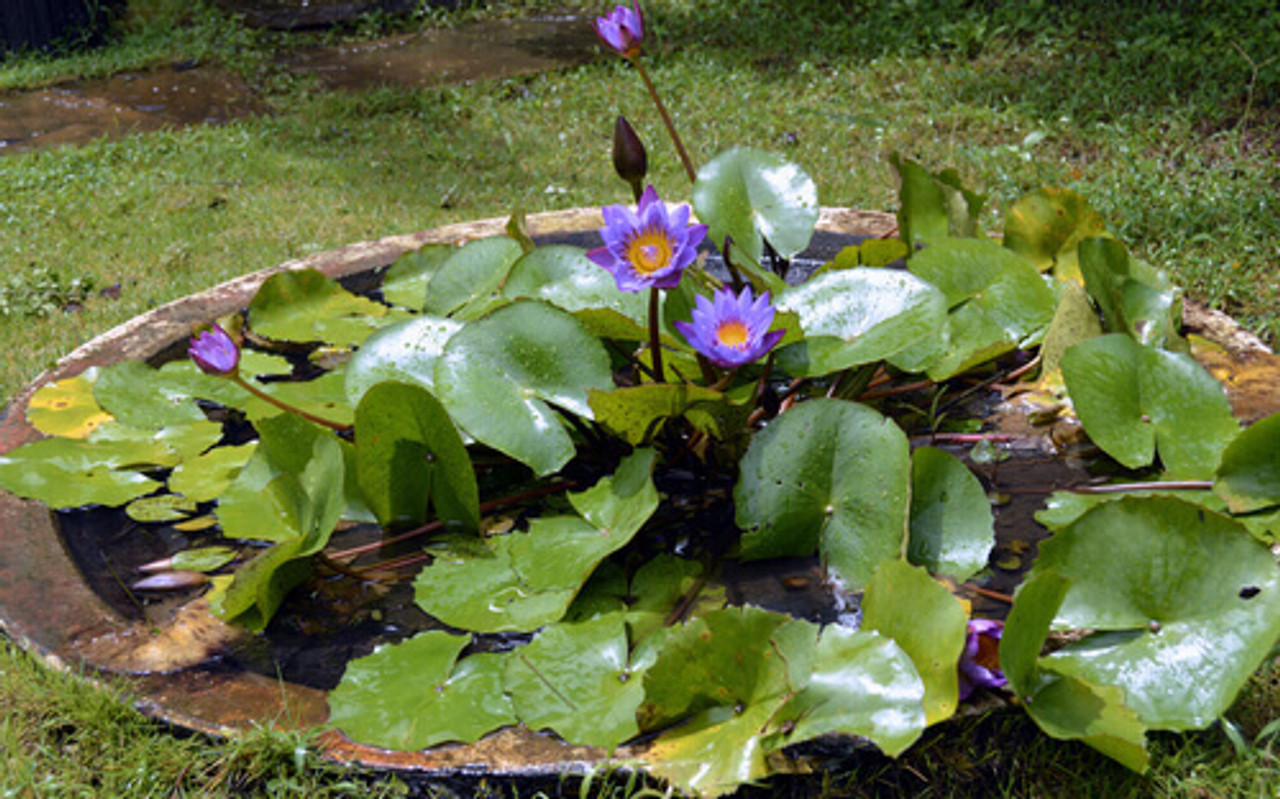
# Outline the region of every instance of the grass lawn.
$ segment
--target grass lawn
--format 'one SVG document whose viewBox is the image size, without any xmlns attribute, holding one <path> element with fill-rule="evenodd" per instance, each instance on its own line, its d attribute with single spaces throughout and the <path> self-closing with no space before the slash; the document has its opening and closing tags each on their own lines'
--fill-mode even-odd
<svg viewBox="0 0 1280 799">
<path fill-rule="evenodd" d="M 1136 254 L 1171 273 L 1191 297 L 1230 313 L 1273 345 L 1280 340 L 1280 17 L 1273 2 L 1130 4 L 1107 0 L 1005 5 L 956 0 L 653 0 L 646 4 L 649 68 L 698 162 L 735 143 L 783 152 L 816 178 L 822 204 L 895 211 L 896 189 L 888 156 L 897 151 L 935 169 L 951 167 L 989 199 L 984 224 L 999 231 L 1002 209 L 1024 192 L 1045 185 L 1067 186 L 1083 194 Z M 687 196 L 686 178 L 632 69 L 615 57 L 539 76 L 444 88 L 332 93 L 275 65 L 281 38 L 244 28 L 202 0 L 133 0 L 105 48 L 72 56 L 15 56 L 0 62 L 0 89 L 45 85 L 71 75 L 98 75 L 195 59 L 229 69 L 258 89 L 273 113 L 219 127 L 186 129 L 0 158 L 0 344 L 0 395 L 10 396 L 61 354 L 147 308 L 253 270 L 346 243 L 481 217 L 628 201 L 629 193 L 608 164 L 614 115 L 624 112 L 650 147 L 651 180 L 666 196 Z M 398 795 L 409 789 L 392 781 L 373 783 L 318 762 L 300 736 L 264 732 L 230 744 L 179 735 L 144 720 L 111 694 L 49 671 L 6 644 L 0 651 L 0 796 Z M 829 781 L 832 793 L 856 795 L 1268 796 L 1280 794 L 1274 739 L 1235 747 L 1222 731 L 1153 737 L 1153 775 L 1135 776 L 1081 745 L 1051 742 L 1021 717 L 1002 714 L 933 731 L 900 762 L 872 762 Z M 544 10 L 551 2 L 528 0 L 454 14 L 428 13 L 403 23 L 373 17 L 346 31 L 306 34 L 309 41 L 373 36 L 389 29 Z M 1247 738 L 1280 713 L 1276 677 L 1268 670 L 1257 677 L 1232 715 Z M 601 13 L 604 3 L 567 0 L 557 4 Z M 98 292 L 119 283 L 118 297 Z"/>
</svg>

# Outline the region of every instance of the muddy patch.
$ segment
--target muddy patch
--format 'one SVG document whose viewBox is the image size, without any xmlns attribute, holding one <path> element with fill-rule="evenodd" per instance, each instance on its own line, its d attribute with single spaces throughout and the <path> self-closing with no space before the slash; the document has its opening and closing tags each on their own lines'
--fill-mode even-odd
<svg viewBox="0 0 1280 799">
<path fill-rule="evenodd" d="M 33 148 L 85 143 L 92 140 L 201 124 L 214 124 L 265 111 L 265 106 L 243 83 L 212 68 L 183 66 L 147 73 L 125 73 L 108 79 L 70 82 L 35 91 L 0 94 L 0 154 L 21 152 Z"/>
<path fill-rule="evenodd" d="M 333 90 L 359 90 L 387 86 L 410 89 L 530 74 L 587 62 L 597 53 L 596 40 L 586 20 L 575 16 L 526 20 L 508 20 L 407 34 L 354 44 L 285 51 L 277 62 L 284 71 L 315 78 L 323 87 Z M 34 91 L 0 93 L 0 155 L 47 147 L 81 144 L 94 140 L 203 124 L 217 124 L 266 112 L 269 105 L 241 80 L 212 67 L 186 64 L 145 73 L 126 73 L 102 80 L 73 81 Z"/>
</svg>

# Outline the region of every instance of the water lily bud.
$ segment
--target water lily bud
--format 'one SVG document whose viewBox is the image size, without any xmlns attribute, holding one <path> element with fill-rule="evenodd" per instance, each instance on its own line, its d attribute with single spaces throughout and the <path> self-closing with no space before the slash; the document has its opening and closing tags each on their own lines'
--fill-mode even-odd
<svg viewBox="0 0 1280 799">
<path fill-rule="evenodd" d="M 226 331 L 215 323 L 211 329 L 203 331 L 192 338 L 189 345 L 188 354 L 200 369 L 207 374 L 223 376 L 233 375 L 237 372 L 240 355 L 239 348 Z"/>
<path fill-rule="evenodd" d="M 624 116 L 618 115 L 615 126 L 612 155 L 615 170 L 620 177 L 629 183 L 637 200 L 642 195 L 644 180 L 647 174 L 647 152 L 641 140 Z"/>
<path fill-rule="evenodd" d="M 643 36 L 643 19 L 637 2 L 633 2 L 632 8 L 620 5 L 603 17 L 598 17 L 593 24 L 596 33 L 605 44 L 627 59 L 634 59 L 640 55 Z"/>
</svg>

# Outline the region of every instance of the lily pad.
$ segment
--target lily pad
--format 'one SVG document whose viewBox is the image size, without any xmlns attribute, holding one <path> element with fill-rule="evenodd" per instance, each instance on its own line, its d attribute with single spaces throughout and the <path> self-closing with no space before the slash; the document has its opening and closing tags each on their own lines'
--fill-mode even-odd
<svg viewBox="0 0 1280 799">
<path fill-rule="evenodd" d="M 1106 235 L 1105 222 L 1080 194 L 1068 189 L 1045 187 L 1023 196 L 1010 207 L 1005 224 L 1003 245 L 1027 259 L 1041 272 L 1052 270 L 1059 279 L 1081 280 L 1078 256 L 1078 245 L 1083 239 Z"/>
<path fill-rule="evenodd" d="M 990 551 L 995 542 L 994 519 L 986 492 L 978 480 L 961 461 L 943 450 L 930 447 L 919 447 L 912 454 L 912 482 L 908 558 L 912 563 L 924 566 L 933 572 L 951 575 L 959 581 L 964 581 L 986 566 Z"/>
<path fill-rule="evenodd" d="M 1224 450 L 1240 430 L 1222 386 L 1188 355 L 1143 347 L 1124 334 L 1111 334 L 1081 342 L 1067 351 L 1061 361 L 1064 378 L 1075 409 L 1092 441 L 1129 469 L 1150 465 L 1157 450 L 1168 474 L 1188 479 L 1212 478 Z"/>
<path fill-rule="evenodd" d="M 654 453 L 644 449 L 624 460 L 615 474 L 571 498 L 582 517 L 566 516 L 531 520 L 529 532 L 517 532 L 476 540 L 455 541 L 432 549 L 436 560 L 415 579 L 415 599 L 422 609 L 449 625 L 479 632 L 529 632 L 560 619 L 601 560 L 628 543 L 657 507 L 658 497 L 649 474 Z"/>
<path fill-rule="evenodd" d="M 351 293 L 336 282 L 314 269 L 279 272 L 265 281 L 251 302 L 249 308 L 249 321 L 255 333 L 272 339 L 302 342 L 322 342 L 335 345 L 358 344 L 377 328 L 404 316 L 384 305 Z"/>
<path fill-rule="evenodd" d="M 1092 685 L 1082 680 L 1041 669 L 1039 656 L 1054 618 L 1071 584 L 1071 580 L 1052 572 L 1043 572 L 1033 576 L 1019 588 L 1009 614 L 999 651 L 1000 663 L 1012 689 L 1022 700 L 1032 718 L 1045 733 L 1059 740 L 1080 740 L 1136 771 L 1143 772 L 1147 769 L 1146 729 L 1133 710 L 1125 704 L 1123 691 L 1115 686 Z"/>
<path fill-rule="evenodd" d="M 592 319 L 611 311 L 647 331 L 648 297 L 642 292 L 620 292 L 611 274 L 588 259 L 583 249 L 569 246 L 549 246 L 539 248 L 522 256 L 512 267 L 502 288 L 502 295 L 512 300 L 523 298 L 542 300 L 572 313 L 590 311 Z"/>
<path fill-rule="evenodd" d="M 437 316 L 452 316 L 460 320 L 474 319 L 491 307 L 510 269 L 524 251 L 518 241 L 505 236 L 495 236 L 471 241 L 456 250 L 438 268 L 428 284 L 424 312 Z"/>
<path fill-rule="evenodd" d="M 719 247 L 723 247 L 726 237 L 732 237 L 733 245 L 755 262 L 760 262 L 766 240 L 781 255 L 788 258 L 807 248 L 819 215 L 816 184 L 801 168 L 778 155 L 757 149 L 738 147 L 719 154 L 700 169 L 693 190 L 693 207 L 699 219 L 709 226 L 708 238 Z"/>
<path fill-rule="evenodd" d="M 555 405 L 586 419 L 594 418 L 588 402 L 589 389 L 610 389 L 613 385 L 608 356 L 599 340 L 590 334 L 581 323 L 565 311 L 539 301 L 520 300 L 466 326 L 449 340 L 434 372 L 437 395 L 456 422 L 478 440 L 526 464 L 541 476 L 555 472 L 574 456 L 575 447 L 563 423 L 550 406 Z"/>
<path fill-rule="evenodd" d="M 502 674 L 507 664 L 506 655 L 476 654 L 460 661 L 456 658 L 471 638 L 437 630 L 425 632 L 398 644 L 381 646 L 370 655 L 350 662 L 340 685 L 329 694 L 330 723 L 356 741 L 402 751 L 413 751 L 447 742 L 473 742 L 494 729 L 516 723 L 516 717 L 502 689 Z"/>
<path fill-rule="evenodd" d="M 365 392 L 355 416 L 357 479 L 362 495 L 384 528 L 411 527 L 426 523 L 429 504 L 444 525 L 473 532 L 479 529 L 478 488 L 469 455 L 448 414 L 435 398 L 420 386 L 385 381 Z"/>
<path fill-rule="evenodd" d="M 906 537 L 909 484 L 909 450 L 906 437 L 893 421 L 864 405 L 837 400 L 816 400 L 797 405 L 757 434 L 741 463 L 740 476 L 734 492 L 737 523 L 745 532 L 742 538 L 742 556 L 749 560 L 791 555 L 806 556 L 818 551 L 833 575 L 850 591 L 864 587 L 881 560 L 899 557 Z M 866 480 L 868 474 L 876 474 L 876 481 Z"/>
<path fill-rule="evenodd" d="M 1181 291 L 1173 285 L 1166 274 L 1131 258 L 1123 244 L 1111 238 L 1088 238 L 1079 243 L 1080 266 L 1087 290 L 1098 304 L 1108 331 L 1126 333 L 1142 345 L 1162 347 L 1172 342 L 1179 344 L 1174 349 L 1185 349 L 1185 342 L 1179 342 L 1178 334 L 1182 313 Z"/>
<path fill-rule="evenodd" d="M 424 307 L 429 282 L 442 265 L 458 250 L 455 246 L 447 244 L 427 244 L 420 248 L 400 256 L 389 268 L 380 286 L 380 292 L 387 302 L 408 309 L 419 310 Z"/>
<path fill-rule="evenodd" d="M 972 237 L 978 234 L 977 220 L 985 199 L 963 188 L 958 175 L 954 170 L 945 170 L 935 175 L 918 164 L 895 153 L 889 158 L 901 181 L 900 199 L 901 203 L 898 220 L 902 238 L 910 251 L 923 244 L 935 245 L 951 237 Z"/>
<path fill-rule="evenodd" d="M 927 722 L 932 724 L 952 716 L 958 707 L 958 662 L 966 641 L 966 619 L 964 610 L 957 599 L 923 570 L 900 560 L 886 560 L 880 564 L 863 597 L 863 629 L 877 632 L 895 641 L 914 663 L 924 687 L 923 707 Z"/>
<path fill-rule="evenodd" d="M 1280 414 L 1275 414 L 1255 423 L 1240 433 L 1226 448 L 1216 475 L 1214 491 L 1225 499 L 1232 512 L 1241 513 L 1260 510 L 1280 503 Z"/>
<path fill-rule="evenodd" d="M 48 435 L 80 439 L 86 438 L 99 426 L 113 419 L 112 415 L 104 410 L 95 398 L 94 391 L 98 370 L 92 367 L 84 373 L 43 386 L 34 393 L 27 405 L 26 418 L 37 430 Z"/>
<path fill-rule="evenodd" d="M 1280 636 L 1280 573 L 1268 548 L 1254 540 L 1239 523 L 1191 503 L 1168 497 L 1129 497 L 1095 507 L 1043 544 L 1032 574 L 1052 572 L 1072 581 L 1053 622 L 1056 627 L 1099 631 L 1042 659 L 1041 667 L 1097 685 L 1116 685 L 1124 691 L 1125 702 L 1148 727 L 1173 730 L 1202 728 L 1222 714 Z"/>
<path fill-rule="evenodd" d="M 928 337 L 936 337 L 946 318 L 946 302 L 943 294 L 934 286 L 906 272 L 871 268 L 857 268 L 827 273 L 794 288 L 789 288 L 776 298 L 777 308 L 798 314 L 806 339 L 779 351 L 778 364 L 792 374 L 816 376 L 887 358 Z"/>
<path fill-rule="evenodd" d="M 948 306 L 949 345 L 939 360 L 928 367 L 930 378 L 940 380 L 1004 353 L 1047 326 L 1053 317 L 1057 300 L 1047 283 L 1025 259 L 986 239 L 949 239 L 923 250 L 911 259 L 909 267 L 913 274 L 939 288 L 946 295 Z"/>
<path fill-rule="evenodd" d="M 348 402 L 358 404 L 365 392 L 378 383 L 386 381 L 397 381 L 417 384 L 430 391 L 434 390 L 434 374 L 436 361 L 440 358 L 449 339 L 462 327 L 462 323 L 441 317 L 424 315 L 390 325 L 372 334 L 360 346 L 346 366 L 344 387 Z"/>
<path fill-rule="evenodd" d="M 927 724 L 923 704 L 925 688 L 911 658 L 893 641 L 875 632 L 855 631 L 835 625 L 827 625 L 818 640 L 812 673 L 805 688 L 788 701 L 771 723 L 771 729 L 778 730 L 777 736 L 769 741 L 770 748 L 774 749 L 830 734 L 868 738 L 889 756 L 897 756 L 918 739 Z"/>
<path fill-rule="evenodd" d="M 94 395 L 103 408 L 123 423 L 137 428 L 156 429 L 167 425 L 186 424 L 207 419 L 192 397 L 182 386 L 168 379 L 168 375 L 138 361 L 127 361 L 101 370 L 94 386 Z"/>
<path fill-rule="evenodd" d="M 503 684 L 521 721 L 532 730 L 551 729 L 566 740 L 612 750 L 620 743 L 638 734 L 636 710 L 644 696 L 643 671 L 634 669 L 629 661 L 627 636 L 622 612 L 574 624 L 562 623 L 547 627 L 529 644 L 511 653 L 507 663 Z"/>
</svg>

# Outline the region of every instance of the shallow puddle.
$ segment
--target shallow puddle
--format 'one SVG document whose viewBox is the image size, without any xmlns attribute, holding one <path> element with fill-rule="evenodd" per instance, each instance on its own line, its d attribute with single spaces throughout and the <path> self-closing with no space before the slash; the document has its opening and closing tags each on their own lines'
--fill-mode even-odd
<svg viewBox="0 0 1280 799">
<path fill-rule="evenodd" d="M 388 85 L 408 89 L 528 74 L 586 62 L 595 55 L 595 37 L 587 21 L 573 16 L 527 20 L 508 20 L 402 35 L 356 44 L 282 52 L 278 64 L 288 72 L 315 77 L 323 87 L 338 90 L 358 90 Z M 97 139 L 203 124 L 215 124 L 268 111 L 268 105 L 241 80 L 212 67 L 185 64 L 150 72 L 123 74 L 102 80 L 73 81 L 34 91 L 0 93 L 0 155 L 47 147 L 81 144 Z"/>
</svg>

